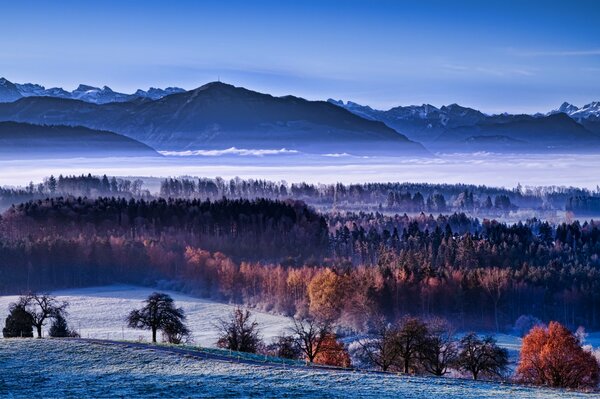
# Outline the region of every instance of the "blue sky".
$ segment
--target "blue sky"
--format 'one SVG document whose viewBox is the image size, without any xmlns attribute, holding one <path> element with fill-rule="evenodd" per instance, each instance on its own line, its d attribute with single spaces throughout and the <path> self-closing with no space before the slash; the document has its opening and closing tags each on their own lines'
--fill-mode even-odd
<svg viewBox="0 0 600 399">
<path fill-rule="evenodd" d="M 3 1 L 0 29 L 0 75 L 14 82 L 33 82 L 72 89 L 78 84 L 107 85 L 116 90 L 130 92 L 138 88 L 178 86 L 190 89 L 216 79 L 276 95 L 294 94 L 311 99 L 331 98 L 350 100 L 380 108 L 429 102 L 434 105 L 457 103 L 492 112 L 528 112 L 545 111 L 568 101 L 579 105 L 600 99 L 600 1 L 376 1 L 149 1 L 22 1 Z"/>
</svg>

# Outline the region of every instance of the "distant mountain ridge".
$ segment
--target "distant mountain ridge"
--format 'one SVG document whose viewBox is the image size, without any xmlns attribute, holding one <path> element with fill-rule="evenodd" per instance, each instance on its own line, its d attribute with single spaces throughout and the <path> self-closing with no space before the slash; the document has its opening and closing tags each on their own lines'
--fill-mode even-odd
<svg viewBox="0 0 600 399">
<path fill-rule="evenodd" d="M 499 114 L 489 115 L 475 109 L 454 104 L 438 107 L 429 104 L 394 107 L 388 110 L 379 110 L 352 102 L 334 101 L 310 101 L 289 95 L 278 97 L 219 82 L 213 82 L 189 91 L 178 88 L 139 90 L 132 94 L 118 93 L 106 86 L 100 88 L 81 84 L 70 93 L 60 88 L 47 89 L 36 84 L 16 84 L 0 78 L 0 120 L 47 124 L 85 126 L 89 128 L 116 132 L 165 151 L 221 150 L 232 147 L 262 150 L 284 148 L 311 152 L 358 153 L 389 151 L 401 154 L 427 154 L 425 147 L 434 152 L 489 151 L 496 152 L 600 151 L 600 101 L 580 107 L 567 103 L 546 114 L 526 115 Z"/>
<path fill-rule="evenodd" d="M 0 122 L 0 159 L 60 158 L 65 157 L 106 157 L 113 156 L 126 157 L 149 156 L 153 157 L 160 156 L 154 149 L 131 138 L 122 136 L 112 132 L 95 130 L 79 126 L 42 125 L 14 122 Z"/>
<path fill-rule="evenodd" d="M 193 90 L 173 94 L 154 100 L 118 102 L 94 104 L 80 100 L 45 97 L 26 97 L 10 103 L 0 104 L 0 119 L 42 124 L 80 125 L 95 129 L 108 130 L 134 138 L 159 150 L 185 150 L 237 148 L 267 149 L 284 148 L 319 153 L 324 151 L 333 152 L 368 153 L 382 151 L 392 151 L 398 154 L 430 155 L 421 144 L 415 143 L 383 123 L 360 117 L 344 109 L 324 101 L 310 101 L 294 96 L 277 97 L 219 82 L 213 82 Z"/>
<path fill-rule="evenodd" d="M 368 119 L 381 121 L 415 141 L 423 143 L 429 150 L 442 152 L 453 151 L 515 151 L 519 152 L 528 151 L 600 151 L 600 122 L 599 117 L 600 103 L 592 103 L 580 109 L 568 103 L 563 104 L 560 108 L 547 114 L 525 115 L 516 115 L 506 114 L 488 115 L 474 109 L 454 104 L 438 108 L 429 104 L 418 106 L 400 106 L 383 111 L 351 102 L 338 101 L 330 99 L 329 102 Z"/>
<path fill-rule="evenodd" d="M 556 109 L 547 114 L 561 113 L 565 113 L 589 130 L 600 135 L 600 101 L 596 101 L 585 105 L 580 108 L 565 101 L 557 110 Z"/>
<path fill-rule="evenodd" d="M 114 102 L 125 102 L 137 99 L 148 99 L 155 100 L 171 94 L 184 92 L 186 90 L 176 87 L 168 87 L 164 89 L 156 88 L 152 87 L 146 91 L 139 89 L 134 94 L 127 94 L 116 92 L 107 86 L 103 86 L 102 88 L 81 84 L 74 90 L 70 92 L 58 87 L 46 89 L 43 85 L 28 83 L 23 84 L 13 83 L 4 78 L 0 78 L 0 102 L 13 102 L 21 98 L 37 96 L 42 97 L 50 97 L 68 99 L 74 99 L 97 104 L 102 104 Z"/>
</svg>

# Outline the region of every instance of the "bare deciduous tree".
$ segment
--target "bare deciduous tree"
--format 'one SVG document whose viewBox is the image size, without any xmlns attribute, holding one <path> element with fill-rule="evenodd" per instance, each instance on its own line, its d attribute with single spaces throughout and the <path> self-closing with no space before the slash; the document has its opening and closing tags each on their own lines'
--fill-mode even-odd
<svg viewBox="0 0 600 399">
<path fill-rule="evenodd" d="M 428 322 L 428 334 L 421 356 L 421 362 L 424 369 L 431 374 L 438 376 L 442 376 L 446 374 L 449 368 L 455 364 L 458 358 L 459 349 L 457 343 L 454 338 L 454 332 L 450 324 L 446 320 L 437 318 Z"/>
<path fill-rule="evenodd" d="M 360 356 L 364 358 L 366 362 L 377 367 L 383 371 L 387 371 L 392 367 L 397 364 L 400 356 L 400 348 L 397 341 L 398 329 L 383 319 L 376 320 L 375 331 L 375 335 L 367 339 L 358 341 L 360 347 Z"/>
<path fill-rule="evenodd" d="M 260 336 L 257 322 L 253 318 L 252 320 L 250 311 L 237 307 L 232 313 L 229 319 L 222 319 L 217 326 L 221 332 L 217 342 L 217 346 L 224 348 L 242 352 L 256 353 L 262 343 Z"/>
<path fill-rule="evenodd" d="M 402 369 L 404 373 L 408 373 L 416 367 L 427 341 L 428 329 L 426 324 L 421 320 L 415 317 L 406 316 L 400 320 L 396 340 L 398 346 L 400 351 L 399 355 L 402 362 Z"/>
<path fill-rule="evenodd" d="M 458 364 L 461 369 L 470 372 L 474 380 L 477 380 L 480 374 L 483 373 L 490 375 L 501 376 L 506 369 L 508 364 L 508 354 L 507 350 L 498 346 L 494 338 L 490 336 L 481 339 L 474 333 L 469 333 L 460 340 L 461 349 L 458 360 Z"/>
<path fill-rule="evenodd" d="M 317 355 L 326 349 L 324 344 L 331 332 L 331 324 L 326 321 L 318 321 L 314 319 L 298 320 L 294 319 L 291 329 L 297 344 L 301 351 L 306 357 L 309 363 L 313 363 Z"/>
<path fill-rule="evenodd" d="M 46 294 L 39 294 L 31 293 L 19 298 L 18 305 L 24 309 L 31 316 L 32 324 L 36 329 L 38 338 L 42 338 L 42 329 L 48 319 L 64 314 L 69 303 L 59 301 L 53 296 Z"/>
</svg>

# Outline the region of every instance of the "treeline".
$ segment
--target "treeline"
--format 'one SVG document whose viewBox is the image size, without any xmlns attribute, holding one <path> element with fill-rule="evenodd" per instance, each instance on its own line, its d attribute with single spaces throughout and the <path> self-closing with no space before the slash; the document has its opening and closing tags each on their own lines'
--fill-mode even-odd
<svg viewBox="0 0 600 399">
<path fill-rule="evenodd" d="M 31 181 L 27 186 L 14 188 L 8 187 L 0 187 L 0 208 L 5 208 L 11 205 L 38 199 L 42 199 L 59 196 L 83 196 L 87 197 L 110 196 L 116 196 L 130 198 L 148 198 L 151 196 L 149 191 L 143 188 L 143 181 L 140 179 L 131 180 L 122 178 L 110 177 L 106 175 L 101 176 L 83 175 L 77 176 L 67 176 L 59 175 L 57 179 L 52 175 L 40 183 L 35 184 Z"/>
<path fill-rule="evenodd" d="M 401 183 L 328 184 L 288 183 L 262 180 L 245 180 L 237 178 L 228 181 L 220 178 L 212 179 L 169 178 L 162 181 L 160 191 L 162 197 L 203 198 L 215 199 L 223 197 L 252 199 L 253 198 L 292 198 L 304 201 L 308 204 L 328 209 L 340 209 L 369 208 L 390 210 L 396 212 L 428 212 L 439 213 L 461 211 L 486 215 L 501 215 L 519 208 L 534 209 L 539 211 L 554 210 L 570 210 L 577 213 L 581 209 L 573 205 L 573 201 L 594 201 L 600 198 L 600 188 L 592 190 L 569 187 L 524 187 L 520 185 L 514 189 L 499 188 L 482 185 L 451 184 Z M 592 208 L 593 214 L 600 209 Z"/>
<path fill-rule="evenodd" d="M 488 217 L 499 217 L 518 209 L 530 209 L 539 212 L 566 210 L 578 215 L 594 215 L 600 213 L 600 188 L 592 190 L 569 187 L 523 187 L 519 185 L 514 190 L 480 185 L 407 183 L 319 184 L 275 182 L 264 180 L 189 178 L 169 178 L 162 181 L 159 193 L 152 193 L 143 187 L 143 181 L 139 179 L 133 180 L 88 174 L 79 176 L 50 176 L 41 183 L 31 183 L 25 187 L 12 188 L 8 187 L 0 188 L 0 207 L 6 208 L 11 205 L 35 199 L 60 196 L 84 196 L 90 198 L 102 196 L 117 196 L 136 199 L 169 198 L 216 200 L 225 197 L 232 199 L 256 199 L 260 198 L 301 200 L 312 206 L 326 210 L 373 210 L 416 213 L 421 212 L 433 213 L 462 212 Z"/>
</svg>

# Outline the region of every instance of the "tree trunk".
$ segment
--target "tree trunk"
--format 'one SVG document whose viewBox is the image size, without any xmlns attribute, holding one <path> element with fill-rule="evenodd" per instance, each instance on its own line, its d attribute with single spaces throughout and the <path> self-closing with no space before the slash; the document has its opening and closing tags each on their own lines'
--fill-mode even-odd
<svg viewBox="0 0 600 399">
<path fill-rule="evenodd" d="M 153 327 L 152 330 L 152 342 L 155 343 L 157 342 L 156 338 L 157 334 L 157 328 Z"/>
<path fill-rule="evenodd" d="M 498 301 L 494 301 L 494 313 L 495 319 L 496 331 L 498 334 L 499 330 L 498 313 Z"/>
<path fill-rule="evenodd" d="M 37 338 L 42 338 L 42 326 L 41 324 L 36 326 L 37 332 Z"/>
</svg>

